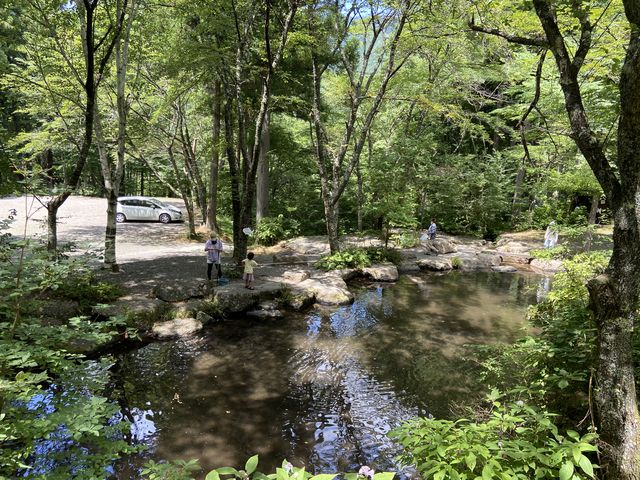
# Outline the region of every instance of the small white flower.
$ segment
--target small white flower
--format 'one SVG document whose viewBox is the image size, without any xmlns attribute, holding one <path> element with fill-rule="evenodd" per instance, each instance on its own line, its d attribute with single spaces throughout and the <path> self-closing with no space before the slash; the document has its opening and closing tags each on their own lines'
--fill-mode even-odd
<svg viewBox="0 0 640 480">
<path fill-rule="evenodd" d="M 374 476 L 375 470 L 370 468 L 369 466 L 363 466 L 358 470 L 358 475 L 365 476 L 363 477 L 368 478 L 371 480 L 373 480 Z"/>
<path fill-rule="evenodd" d="M 284 462 L 283 465 L 284 470 L 289 474 L 293 473 L 294 469 L 293 465 L 289 462 Z"/>
</svg>

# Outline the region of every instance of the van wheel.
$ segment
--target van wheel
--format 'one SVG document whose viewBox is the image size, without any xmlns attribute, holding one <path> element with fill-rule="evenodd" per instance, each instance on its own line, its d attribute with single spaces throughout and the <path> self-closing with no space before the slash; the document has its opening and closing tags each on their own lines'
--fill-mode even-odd
<svg viewBox="0 0 640 480">
<path fill-rule="evenodd" d="M 122 213 L 117 213 L 115 218 L 117 223 L 124 223 L 126 220 L 126 216 Z"/>
<path fill-rule="evenodd" d="M 161 222 L 167 224 L 171 222 L 171 218 L 169 214 L 164 213 L 159 216 L 160 223 Z"/>
</svg>

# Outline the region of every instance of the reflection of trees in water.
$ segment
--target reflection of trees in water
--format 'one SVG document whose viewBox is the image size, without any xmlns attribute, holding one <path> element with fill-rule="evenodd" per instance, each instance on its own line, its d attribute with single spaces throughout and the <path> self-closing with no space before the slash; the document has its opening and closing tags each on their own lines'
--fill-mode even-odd
<svg viewBox="0 0 640 480">
<path fill-rule="evenodd" d="M 320 308 L 303 317 L 294 316 L 278 322 L 254 322 L 235 320 L 211 327 L 204 338 L 195 343 L 175 342 L 151 345 L 121 358 L 121 382 L 114 387 L 124 393 L 122 406 L 139 421 L 142 410 L 153 411 L 156 433 L 146 430 L 155 443 L 158 458 L 200 458 L 205 469 L 225 465 L 241 465 L 251 454 L 261 454 L 261 468 L 272 469 L 284 458 L 325 471 L 353 469 L 364 463 L 391 469 L 394 448 L 384 434 L 404 418 L 429 412 L 445 417 L 449 401 L 462 400 L 473 390 L 477 377 L 463 360 L 463 343 L 486 343 L 511 336 L 521 323 L 529 281 L 514 275 L 452 273 L 445 276 L 424 276 L 427 289 L 414 285 L 372 286 L 359 293 L 353 305 L 336 309 Z"/>
</svg>

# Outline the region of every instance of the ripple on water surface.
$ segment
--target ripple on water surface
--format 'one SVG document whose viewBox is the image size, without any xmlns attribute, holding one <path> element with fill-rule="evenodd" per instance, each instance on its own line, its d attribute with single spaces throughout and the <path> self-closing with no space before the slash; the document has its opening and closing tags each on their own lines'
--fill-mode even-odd
<svg viewBox="0 0 640 480">
<path fill-rule="evenodd" d="M 435 275 L 404 278 L 396 285 L 375 285 L 358 288 L 354 304 L 339 308 L 320 308 L 281 320 L 260 323 L 243 319 L 226 321 L 189 340 L 153 344 L 120 357 L 118 377 L 135 422 L 136 438 L 151 447 L 146 457 L 173 459 L 197 458 L 206 469 L 224 465 L 239 465 L 256 452 L 260 454 L 262 470 L 271 469 L 285 458 L 316 472 L 356 469 L 364 464 L 386 469 L 398 469 L 393 459 L 398 451 L 386 434 L 403 420 L 419 415 L 448 416 L 450 402 L 460 402 L 478 388 L 477 378 L 464 361 L 465 344 L 483 344 L 514 340 L 523 333 L 525 307 L 534 302 L 540 277 L 486 273 Z M 130 460 L 134 465 L 143 461 L 139 458 Z"/>
</svg>

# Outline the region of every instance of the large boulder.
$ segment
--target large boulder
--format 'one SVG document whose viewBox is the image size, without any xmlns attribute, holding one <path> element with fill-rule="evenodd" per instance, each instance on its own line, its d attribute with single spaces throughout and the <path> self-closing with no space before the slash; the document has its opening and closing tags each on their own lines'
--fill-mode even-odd
<svg viewBox="0 0 640 480">
<path fill-rule="evenodd" d="M 446 258 L 428 258 L 417 261 L 417 264 L 420 269 L 435 271 L 446 271 L 454 269 L 450 259 Z"/>
<path fill-rule="evenodd" d="M 325 274 L 322 278 L 310 278 L 298 284 L 298 289 L 303 289 L 313 294 L 317 302 L 324 305 L 341 305 L 350 304 L 353 300 L 353 295 L 349 290 L 343 279 L 336 275 Z"/>
<path fill-rule="evenodd" d="M 427 240 L 425 243 L 425 247 L 428 253 L 439 254 L 446 254 L 456 252 L 456 248 L 449 240 L 442 238 L 437 238 L 433 240 Z"/>
<path fill-rule="evenodd" d="M 309 255 L 324 255 L 330 253 L 328 241 L 326 236 L 308 236 L 304 237 L 299 237 L 288 240 L 283 243 L 282 247 L 291 252 L 296 254 Z"/>
<path fill-rule="evenodd" d="M 192 318 L 180 318 L 164 322 L 154 324 L 152 330 L 153 335 L 161 339 L 166 339 L 170 338 L 188 336 L 202 329 L 203 327 L 202 323 L 196 319 Z"/>
<path fill-rule="evenodd" d="M 233 288 L 229 288 L 227 287 L 219 289 L 215 292 L 215 301 L 222 312 L 226 314 L 235 314 L 242 313 L 254 308 L 260 302 L 260 294 L 256 290 L 240 289 L 236 286 Z"/>
<path fill-rule="evenodd" d="M 286 303 L 288 307 L 294 310 L 299 311 L 307 308 L 315 303 L 315 294 L 312 290 L 301 288 L 294 288 L 291 292 L 287 299 Z"/>
<path fill-rule="evenodd" d="M 376 281 L 389 282 L 394 282 L 398 280 L 398 268 L 392 264 L 386 265 L 375 265 L 362 269 L 362 274 L 366 276 L 371 278 Z"/>
<path fill-rule="evenodd" d="M 420 267 L 416 264 L 415 260 L 413 261 L 406 261 L 401 263 L 397 268 L 399 273 L 407 274 L 410 273 L 415 273 L 420 271 Z"/>
</svg>

